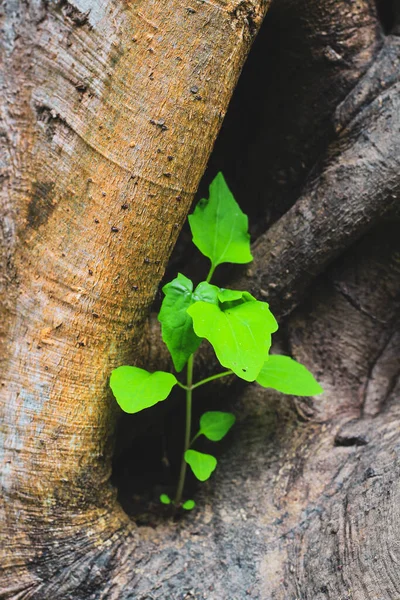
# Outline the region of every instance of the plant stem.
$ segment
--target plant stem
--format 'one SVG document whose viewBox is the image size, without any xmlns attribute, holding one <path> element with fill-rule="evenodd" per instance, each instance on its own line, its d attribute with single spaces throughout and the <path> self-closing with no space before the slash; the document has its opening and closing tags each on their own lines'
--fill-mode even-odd
<svg viewBox="0 0 400 600">
<path fill-rule="evenodd" d="M 177 385 L 182 389 L 186 390 L 188 389 L 186 385 L 182 384 L 181 382 L 177 380 Z"/>
<path fill-rule="evenodd" d="M 177 508 L 180 505 L 185 482 L 187 464 L 184 457 L 185 453 L 190 448 L 191 428 L 192 398 L 192 393 L 193 385 L 192 387 L 193 373 L 194 355 L 192 354 L 189 358 L 187 365 L 187 375 L 186 398 L 186 417 L 185 438 L 180 473 L 174 503 Z"/>
<path fill-rule="evenodd" d="M 216 267 L 212 266 L 211 267 L 206 279 L 206 282 L 209 283 L 214 273 Z"/>
<path fill-rule="evenodd" d="M 216 379 L 224 377 L 229 375 L 234 374 L 232 370 L 228 370 L 218 374 L 211 376 L 200 381 L 192 385 L 192 390 L 205 384 Z"/>
</svg>

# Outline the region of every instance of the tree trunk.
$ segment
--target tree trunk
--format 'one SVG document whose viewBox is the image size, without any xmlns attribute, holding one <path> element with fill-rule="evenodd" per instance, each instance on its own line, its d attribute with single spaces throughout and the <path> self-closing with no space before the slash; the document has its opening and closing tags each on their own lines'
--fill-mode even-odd
<svg viewBox="0 0 400 600">
<path fill-rule="evenodd" d="M 5 3 L 3 16 L 2 107 L 3 186 L 1 212 L 1 395 L 3 411 L 4 467 L 2 476 L 4 529 L 1 598 L 66 598 L 79 590 L 81 598 L 104 585 L 121 590 L 123 579 L 114 581 L 113 564 L 122 542 L 131 554 L 134 545 L 126 538 L 134 528 L 118 506 L 110 482 L 111 437 L 116 411 L 108 390 L 109 373 L 117 365 L 142 359 L 138 343 L 144 320 L 202 174 L 249 45 L 266 9 L 266 2 L 189 3 L 149 1 L 132 3 L 65 2 Z"/>
<path fill-rule="evenodd" d="M 3 23 L 2 102 L 1 291 L 0 359 L 4 465 L 2 470 L 4 541 L 1 552 L 0 599 L 190 599 L 373 600 L 400 597 L 398 529 L 400 525 L 399 452 L 399 212 L 399 46 L 395 11 L 390 3 L 359 2 L 283 0 L 272 5 L 210 163 L 222 167 L 243 207 L 252 216 L 255 263 L 232 275 L 232 284 L 267 299 L 284 321 L 276 344 L 311 368 L 326 389 L 321 399 L 288 399 L 252 385 L 234 392 L 238 426 L 223 450 L 215 477 L 197 492 L 198 511 L 178 521 L 160 518 L 128 519 L 109 480 L 116 409 L 108 391 L 108 376 L 115 365 L 165 361 L 156 337 L 142 338 L 148 311 L 203 171 L 249 47 L 267 9 L 267 2 L 192 2 L 80 3 L 63 2 L 56 3 L 6 3 Z M 185 268 L 193 261 L 183 234 L 174 263 Z M 133 473 L 143 459 L 146 445 L 130 457 Z M 267 89 L 259 93 L 260 68 Z"/>
</svg>

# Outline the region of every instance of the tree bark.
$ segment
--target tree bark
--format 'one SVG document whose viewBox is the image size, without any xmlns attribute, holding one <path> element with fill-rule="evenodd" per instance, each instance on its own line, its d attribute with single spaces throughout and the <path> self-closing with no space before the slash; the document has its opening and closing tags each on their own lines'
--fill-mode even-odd
<svg viewBox="0 0 400 600">
<path fill-rule="evenodd" d="M 260 2 L 221 2 L 116 4 L 87 6 L 82 0 L 75 6 L 67 4 L 7 7 L 2 75 L 8 92 L 3 107 L 5 160 L 2 205 L 1 347 L 4 450 L 3 487 L 4 537 L 0 599 L 173 599 L 370 600 L 395 598 L 400 595 L 398 530 L 400 521 L 398 480 L 400 307 L 398 217 L 398 43 L 395 16 L 389 11 L 387 31 L 380 25 L 375 2 L 275 2 L 268 13 L 259 45 L 268 93 L 260 93 L 253 83 L 261 77 L 256 68 L 241 85 L 250 90 L 249 106 L 235 111 L 235 98 L 211 162 L 224 170 L 237 196 L 256 224 L 255 263 L 230 282 L 268 299 L 283 320 L 277 345 L 313 370 L 326 392 L 318 399 L 289 399 L 254 386 L 231 392 L 239 425 L 222 449 L 216 476 L 196 493 L 198 511 L 183 519 L 127 519 L 109 482 L 115 409 L 106 387 L 113 366 L 164 360 L 155 336 L 142 341 L 146 315 L 203 170 L 244 58 L 267 6 Z M 129 456 L 134 470 L 147 450 Z M 193 260 L 182 241 L 184 259 L 175 263 L 186 265 Z M 222 408 L 228 401 L 213 397 L 205 402 Z M 245 158 L 236 145 L 250 148 Z M 238 136 L 237 118 L 245 119 Z"/>
<path fill-rule="evenodd" d="M 3 523 L 1 598 L 66 598 L 76 591 L 82 598 L 103 584 L 98 568 L 110 570 L 106 577 L 112 582 L 112 564 L 121 540 L 132 527 L 118 506 L 110 483 L 111 436 L 116 412 L 108 390 L 109 373 L 118 364 L 140 360 L 139 342 L 142 325 L 201 176 L 247 51 L 266 10 L 267 2 L 166 2 L 104 3 L 80 1 L 74 4 L 64 0 L 57 3 L 8 3 L 4 4 L 2 54 L 2 142 L 3 169 L 1 247 L 1 390 L 3 450 Z"/>
</svg>

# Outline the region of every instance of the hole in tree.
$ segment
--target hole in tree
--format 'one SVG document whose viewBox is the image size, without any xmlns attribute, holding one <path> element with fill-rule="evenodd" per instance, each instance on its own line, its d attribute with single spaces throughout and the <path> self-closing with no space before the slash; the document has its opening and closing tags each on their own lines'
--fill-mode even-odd
<svg viewBox="0 0 400 600">
<path fill-rule="evenodd" d="M 178 519 L 187 515 L 186 511 L 174 511 L 172 507 L 162 505 L 159 499 L 160 494 L 167 493 L 172 500 L 175 495 L 179 474 L 184 441 L 185 419 L 185 395 L 183 390 L 176 390 L 165 402 L 135 415 L 122 414 L 117 430 L 113 467 L 112 483 L 117 487 L 119 502 L 125 511 L 138 525 L 155 526 L 164 520 L 173 517 Z M 194 391 L 193 399 L 192 436 L 198 431 L 200 415 L 209 410 L 229 410 L 224 384 L 215 384 Z M 202 483 L 197 481 L 188 465 L 183 500 L 190 499 L 197 501 L 198 491 L 206 495 L 213 485 L 212 480 Z M 217 443 L 210 442 L 202 436 L 195 442 L 194 449 L 215 455 L 218 459 L 229 444 L 230 435 L 226 439 Z M 201 378 L 196 375 L 195 380 Z"/>
<path fill-rule="evenodd" d="M 307 23 L 302 17 L 302 9 L 289 11 L 277 1 L 270 9 L 245 65 L 195 200 L 207 196 L 209 184 L 218 171 L 222 171 L 237 201 L 250 220 L 250 231 L 254 240 L 294 204 L 303 185 L 328 143 L 335 135 L 332 125 L 332 117 L 338 102 L 345 97 L 353 83 L 342 89 L 342 97 L 338 97 L 337 88 L 340 82 L 336 69 L 310 52 Z M 177 483 L 184 437 L 185 402 L 183 392 L 136 416 L 122 415 L 118 431 L 113 476 L 122 506 L 139 524 L 156 524 L 162 516 L 163 508 L 159 501 L 159 495 L 166 492 L 173 497 Z M 191 234 L 186 223 L 171 258 L 164 281 L 169 281 L 180 271 L 196 283 L 205 278 L 209 264 L 191 243 Z M 185 498 L 197 499 L 198 489 L 204 495 L 214 482 L 202 484 L 196 481 L 188 469 Z M 388 30 L 394 22 L 393 2 L 377 0 L 380 17 Z M 209 398 L 203 404 L 200 397 L 194 397 L 194 406 L 197 417 L 207 410 L 218 410 L 216 402 Z M 230 272 L 225 265 L 217 269 L 214 283 L 224 285 Z M 222 442 L 203 449 L 220 456 L 224 446 Z M 159 292 L 154 310 L 159 309 L 163 296 Z M 220 403 L 220 410 L 227 410 L 226 402 Z M 214 400 L 219 393 L 213 385 Z M 193 432 L 198 423 L 194 419 Z"/>
<path fill-rule="evenodd" d="M 396 10 L 399 14 L 400 10 L 396 7 L 398 0 L 376 0 L 378 15 L 383 28 L 385 33 L 388 34 L 392 31 L 395 25 L 396 17 Z"/>
</svg>

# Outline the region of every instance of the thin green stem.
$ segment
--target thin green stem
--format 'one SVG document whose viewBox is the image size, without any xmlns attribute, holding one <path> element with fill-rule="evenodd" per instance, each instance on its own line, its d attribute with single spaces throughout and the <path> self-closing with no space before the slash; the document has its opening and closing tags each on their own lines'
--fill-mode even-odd
<svg viewBox="0 0 400 600">
<path fill-rule="evenodd" d="M 187 377 L 186 396 L 186 417 L 185 438 L 180 473 L 174 503 L 175 507 L 179 507 L 181 502 L 185 481 L 187 464 L 184 457 L 185 453 L 190 448 L 191 428 L 192 396 L 192 388 L 194 356 L 193 353 L 189 358 L 187 365 Z"/>
<path fill-rule="evenodd" d="M 233 370 L 229 370 L 224 372 L 208 377 L 192 385 L 192 390 L 197 388 L 211 381 L 230 375 L 234 374 Z"/>
<path fill-rule="evenodd" d="M 201 435 L 199 431 L 192 439 L 190 442 L 190 446 L 191 448 L 194 443 L 200 436 Z"/>
<path fill-rule="evenodd" d="M 185 390 L 187 390 L 188 389 L 186 385 L 183 384 L 177 380 L 177 385 L 181 388 Z"/>
<path fill-rule="evenodd" d="M 216 267 L 215 267 L 212 265 L 206 279 L 206 282 L 209 283 L 214 273 Z"/>
</svg>

